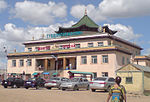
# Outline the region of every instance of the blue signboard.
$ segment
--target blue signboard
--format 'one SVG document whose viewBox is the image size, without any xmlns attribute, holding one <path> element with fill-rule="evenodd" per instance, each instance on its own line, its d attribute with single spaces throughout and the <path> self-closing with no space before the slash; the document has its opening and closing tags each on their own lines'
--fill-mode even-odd
<svg viewBox="0 0 150 102">
<path fill-rule="evenodd" d="M 76 32 L 68 32 L 55 34 L 47 34 L 47 39 L 50 38 L 59 38 L 64 36 L 68 36 L 79 35 L 83 33 L 84 32 L 78 31 Z"/>
</svg>

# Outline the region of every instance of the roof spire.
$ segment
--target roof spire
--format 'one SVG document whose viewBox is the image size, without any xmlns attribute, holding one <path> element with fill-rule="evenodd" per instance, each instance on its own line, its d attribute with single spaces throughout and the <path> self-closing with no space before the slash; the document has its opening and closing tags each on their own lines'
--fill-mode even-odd
<svg viewBox="0 0 150 102">
<path fill-rule="evenodd" d="M 87 9 L 85 7 L 85 15 L 87 15 Z"/>
</svg>

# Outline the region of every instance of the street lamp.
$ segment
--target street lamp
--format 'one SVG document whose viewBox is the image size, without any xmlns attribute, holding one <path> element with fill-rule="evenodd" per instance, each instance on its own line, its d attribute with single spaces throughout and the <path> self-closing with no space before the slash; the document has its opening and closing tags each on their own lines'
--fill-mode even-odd
<svg viewBox="0 0 150 102">
<path fill-rule="evenodd" d="M 56 55 L 51 55 L 52 58 L 55 58 L 56 64 L 56 78 L 57 76 L 58 64 L 58 56 Z"/>
</svg>

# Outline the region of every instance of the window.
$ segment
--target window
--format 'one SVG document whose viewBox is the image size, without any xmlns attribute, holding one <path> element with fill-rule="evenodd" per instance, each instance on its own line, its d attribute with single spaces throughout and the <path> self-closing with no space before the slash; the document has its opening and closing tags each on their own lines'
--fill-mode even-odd
<svg viewBox="0 0 150 102">
<path fill-rule="evenodd" d="M 27 66 L 32 66 L 32 63 L 31 59 L 27 59 Z"/>
<path fill-rule="evenodd" d="M 20 60 L 20 66 L 24 66 L 24 60 Z"/>
<path fill-rule="evenodd" d="M 108 77 L 108 72 L 102 72 L 102 77 Z"/>
<path fill-rule="evenodd" d="M 98 42 L 98 46 L 103 46 L 103 42 Z"/>
<path fill-rule="evenodd" d="M 108 81 L 113 82 L 116 80 L 113 78 L 109 78 Z"/>
<path fill-rule="evenodd" d="M 132 77 L 126 77 L 126 84 L 133 84 L 133 82 Z"/>
<path fill-rule="evenodd" d="M 75 48 L 80 48 L 80 44 L 75 44 Z"/>
<path fill-rule="evenodd" d="M 102 55 L 103 64 L 104 63 L 108 63 L 108 55 Z"/>
<path fill-rule="evenodd" d="M 81 63 L 83 64 L 87 64 L 87 57 L 86 56 L 82 56 L 81 59 Z"/>
<path fill-rule="evenodd" d="M 122 65 L 126 64 L 125 63 L 125 57 L 123 55 L 122 60 Z"/>
<path fill-rule="evenodd" d="M 127 60 L 127 64 L 130 64 L 130 61 L 128 57 Z"/>
<path fill-rule="evenodd" d="M 93 43 L 88 43 L 88 47 L 93 47 Z"/>
<path fill-rule="evenodd" d="M 32 48 L 28 48 L 28 52 L 31 52 L 32 50 Z"/>
<path fill-rule="evenodd" d="M 97 56 L 91 56 L 91 62 L 94 64 L 98 63 L 97 62 Z"/>
<path fill-rule="evenodd" d="M 12 67 L 16 67 L 16 60 L 12 60 Z"/>
</svg>

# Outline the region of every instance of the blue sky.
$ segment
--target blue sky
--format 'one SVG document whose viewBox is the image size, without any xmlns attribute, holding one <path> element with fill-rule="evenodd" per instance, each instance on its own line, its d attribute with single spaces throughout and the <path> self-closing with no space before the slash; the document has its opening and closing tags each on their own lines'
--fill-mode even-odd
<svg viewBox="0 0 150 102">
<path fill-rule="evenodd" d="M 116 30 L 120 31 L 115 35 L 137 44 L 143 48 L 142 55 L 149 55 L 150 53 L 149 26 L 150 28 L 150 0 L 73 0 L 18 0 L 0 0 L 0 36 L 0 68 L 4 67 L 6 63 L 6 58 L 4 54 L 4 45 L 8 52 L 13 52 L 14 48 L 19 52 L 24 50 L 24 46 L 22 46 L 22 42 L 24 42 L 27 40 L 31 40 L 33 36 L 37 39 L 39 39 L 42 33 L 46 34 L 50 33 L 54 33 L 54 31 L 58 30 L 58 26 L 68 27 L 79 21 L 84 14 L 85 8 L 87 9 L 88 16 L 96 22 L 99 26 L 108 25 L 112 30 Z"/>
</svg>

